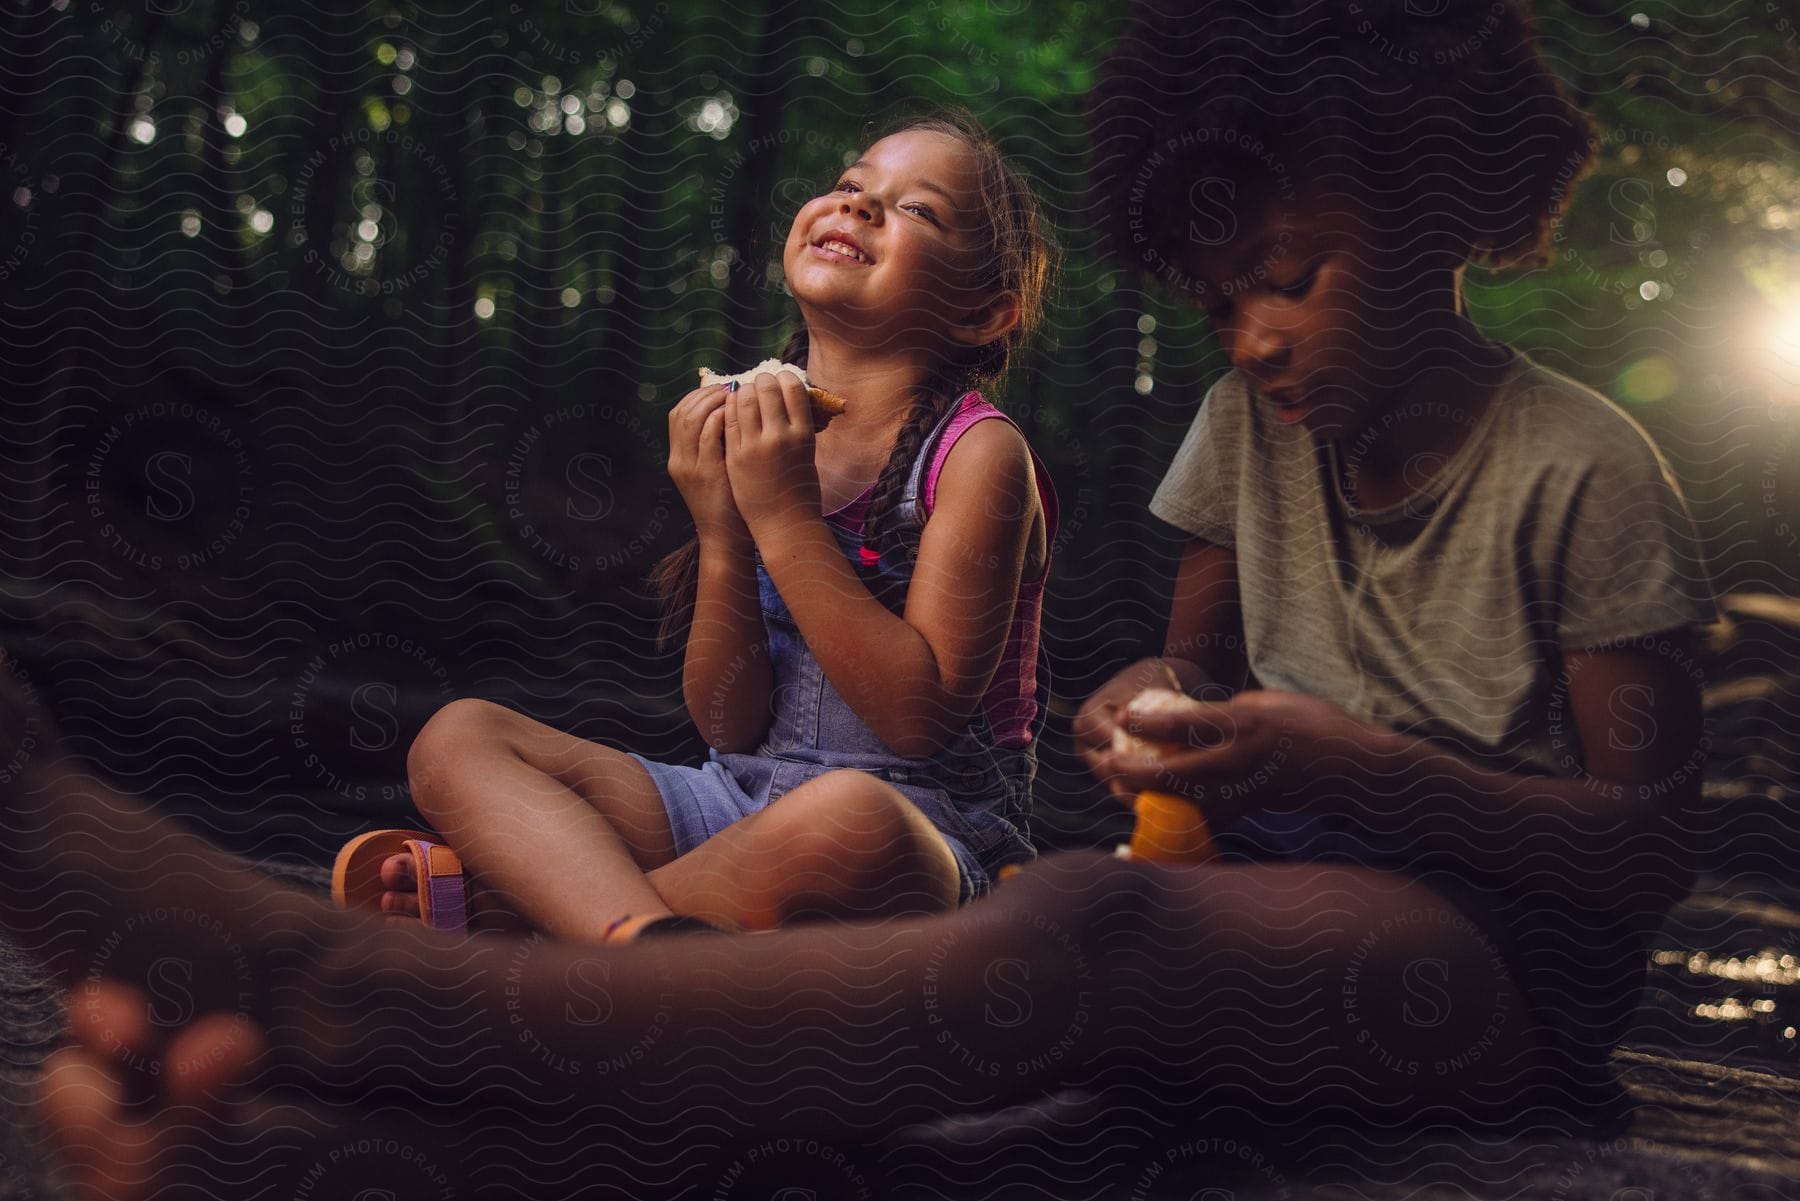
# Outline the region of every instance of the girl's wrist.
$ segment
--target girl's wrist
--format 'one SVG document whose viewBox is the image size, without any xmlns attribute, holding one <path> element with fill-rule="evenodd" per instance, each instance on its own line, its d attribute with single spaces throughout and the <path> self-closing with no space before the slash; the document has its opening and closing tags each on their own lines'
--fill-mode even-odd
<svg viewBox="0 0 1800 1201">
<path fill-rule="evenodd" d="M 733 555 L 746 554 L 754 545 L 749 529 L 740 518 L 734 522 L 705 524 L 696 526 L 696 536 L 702 555 L 712 551 L 728 552 Z"/>
<path fill-rule="evenodd" d="M 756 546 L 768 557 L 772 548 L 790 540 L 804 540 L 824 525 L 822 514 L 817 507 L 810 509 L 796 505 L 757 521 L 750 529 L 750 535 Z"/>
</svg>

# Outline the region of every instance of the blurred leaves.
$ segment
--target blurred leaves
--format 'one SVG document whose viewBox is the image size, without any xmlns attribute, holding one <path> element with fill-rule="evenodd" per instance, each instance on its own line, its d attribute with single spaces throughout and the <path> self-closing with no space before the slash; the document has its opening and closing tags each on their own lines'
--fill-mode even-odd
<svg viewBox="0 0 1800 1201">
<path fill-rule="evenodd" d="M 606 395 L 654 426 L 697 365 L 773 349 L 793 318 L 775 260 L 789 214 L 884 119 L 908 103 L 946 101 L 976 109 L 1032 174 L 1070 254 L 1046 339 L 1008 391 L 1070 488 L 1105 480 L 1096 502 L 1117 513 L 1138 506 L 1218 362 L 1202 322 L 1169 296 L 1143 293 L 1094 257 L 1082 197 L 1082 96 L 1123 17 L 1117 5 L 1033 0 L 846 0 L 831 7 L 767 0 L 723 7 L 698 0 L 592 0 L 462 7 L 354 0 L 249 5 L 241 0 L 65 0 L 7 9 L 0 63 L 9 78 L 0 125 L 9 185 L 0 250 L 32 240 L 7 282 L 9 303 L 58 312 L 50 344 L 12 365 L 26 391 L 48 398 L 58 366 L 98 343 L 156 377 L 177 361 L 247 398 L 269 377 L 313 378 L 320 363 L 357 362 L 360 374 L 323 387 L 415 411 L 426 447 L 413 462 L 467 536 L 516 541 L 495 486 L 463 487 L 456 472 L 472 441 L 500 436 L 508 405 L 529 412 Z M 1670 438 L 1699 381 L 1742 366 L 1795 268 L 1800 221 L 1795 18 L 1760 0 L 1731 0 L 1694 10 L 1662 1 L 1548 0 L 1537 6 L 1547 57 L 1594 115 L 1601 134 L 1597 167 L 1579 187 L 1549 266 L 1470 280 L 1471 307 L 1494 332 L 1588 383 L 1611 388 L 1648 351 L 1674 357 L 1677 384 L 1639 411 Z M 586 588 L 601 580 L 536 561 L 551 583 Z M 1076 533 L 1074 546 L 1103 555 L 1104 518 Z M 655 444 L 637 452 L 645 480 L 661 469 Z M 1142 354 L 1140 315 L 1156 324 L 1155 352 Z M 535 561 L 513 544 L 493 562 Z"/>
</svg>

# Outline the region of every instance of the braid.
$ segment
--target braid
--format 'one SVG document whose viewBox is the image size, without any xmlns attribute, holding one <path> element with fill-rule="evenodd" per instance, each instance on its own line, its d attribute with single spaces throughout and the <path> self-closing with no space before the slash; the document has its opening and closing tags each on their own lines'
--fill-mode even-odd
<svg viewBox="0 0 1800 1201">
<path fill-rule="evenodd" d="M 797 327 L 784 344 L 779 356 L 780 361 L 793 364 L 804 369 L 808 365 L 809 349 L 809 337 L 805 324 Z"/>
<path fill-rule="evenodd" d="M 909 547 L 897 545 L 889 526 L 895 510 L 901 501 L 914 463 L 926 437 L 949 406 L 948 394 L 935 388 L 920 388 L 906 420 L 897 435 L 893 449 L 874 486 L 864 524 L 864 546 L 881 555 L 893 548 L 910 559 L 912 553 Z M 904 594 L 889 590 L 878 594 L 887 606 L 897 611 Z"/>
</svg>

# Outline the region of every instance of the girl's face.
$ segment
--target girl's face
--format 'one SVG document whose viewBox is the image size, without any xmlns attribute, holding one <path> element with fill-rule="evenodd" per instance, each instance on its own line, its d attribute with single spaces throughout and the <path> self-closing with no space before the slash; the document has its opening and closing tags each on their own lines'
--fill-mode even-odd
<svg viewBox="0 0 1800 1201">
<path fill-rule="evenodd" d="M 975 156 L 956 137 L 917 129 L 882 138 L 841 173 L 832 191 L 805 204 L 796 216 L 784 248 L 783 264 L 788 286 L 811 322 L 820 317 L 853 326 L 864 338 L 894 338 L 867 343 L 872 347 L 915 341 L 918 334 L 941 334 L 979 302 L 973 284 L 979 256 L 977 226 L 981 216 Z"/>
<path fill-rule="evenodd" d="M 1377 229 L 1360 207 L 1346 199 L 1302 195 L 1291 200 L 1248 194 L 1233 214 L 1241 234 L 1223 246 L 1189 242 L 1181 267 L 1195 279 L 1197 300 L 1208 314 L 1232 366 L 1242 373 L 1279 422 L 1305 425 L 1320 441 L 1340 441 L 1357 434 L 1400 397 L 1428 343 L 1440 344 L 1446 316 L 1454 311 L 1454 266 L 1463 261 L 1443 238 L 1417 235 L 1403 240 Z"/>
</svg>

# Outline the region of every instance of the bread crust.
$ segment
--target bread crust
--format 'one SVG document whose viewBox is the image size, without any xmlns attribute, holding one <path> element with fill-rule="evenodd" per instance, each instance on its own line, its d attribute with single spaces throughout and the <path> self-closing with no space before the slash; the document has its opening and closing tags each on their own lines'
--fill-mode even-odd
<svg viewBox="0 0 1800 1201">
<path fill-rule="evenodd" d="M 784 363 L 777 359 L 769 359 L 743 372 L 732 375 L 719 374 L 704 366 L 698 369 L 699 381 L 702 387 L 734 383 L 745 384 L 761 373 L 792 374 L 804 385 L 813 404 L 815 423 L 821 424 L 845 411 L 846 401 L 836 394 L 810 384 L 803 369 L 793 364 Z"/>
</svg>

